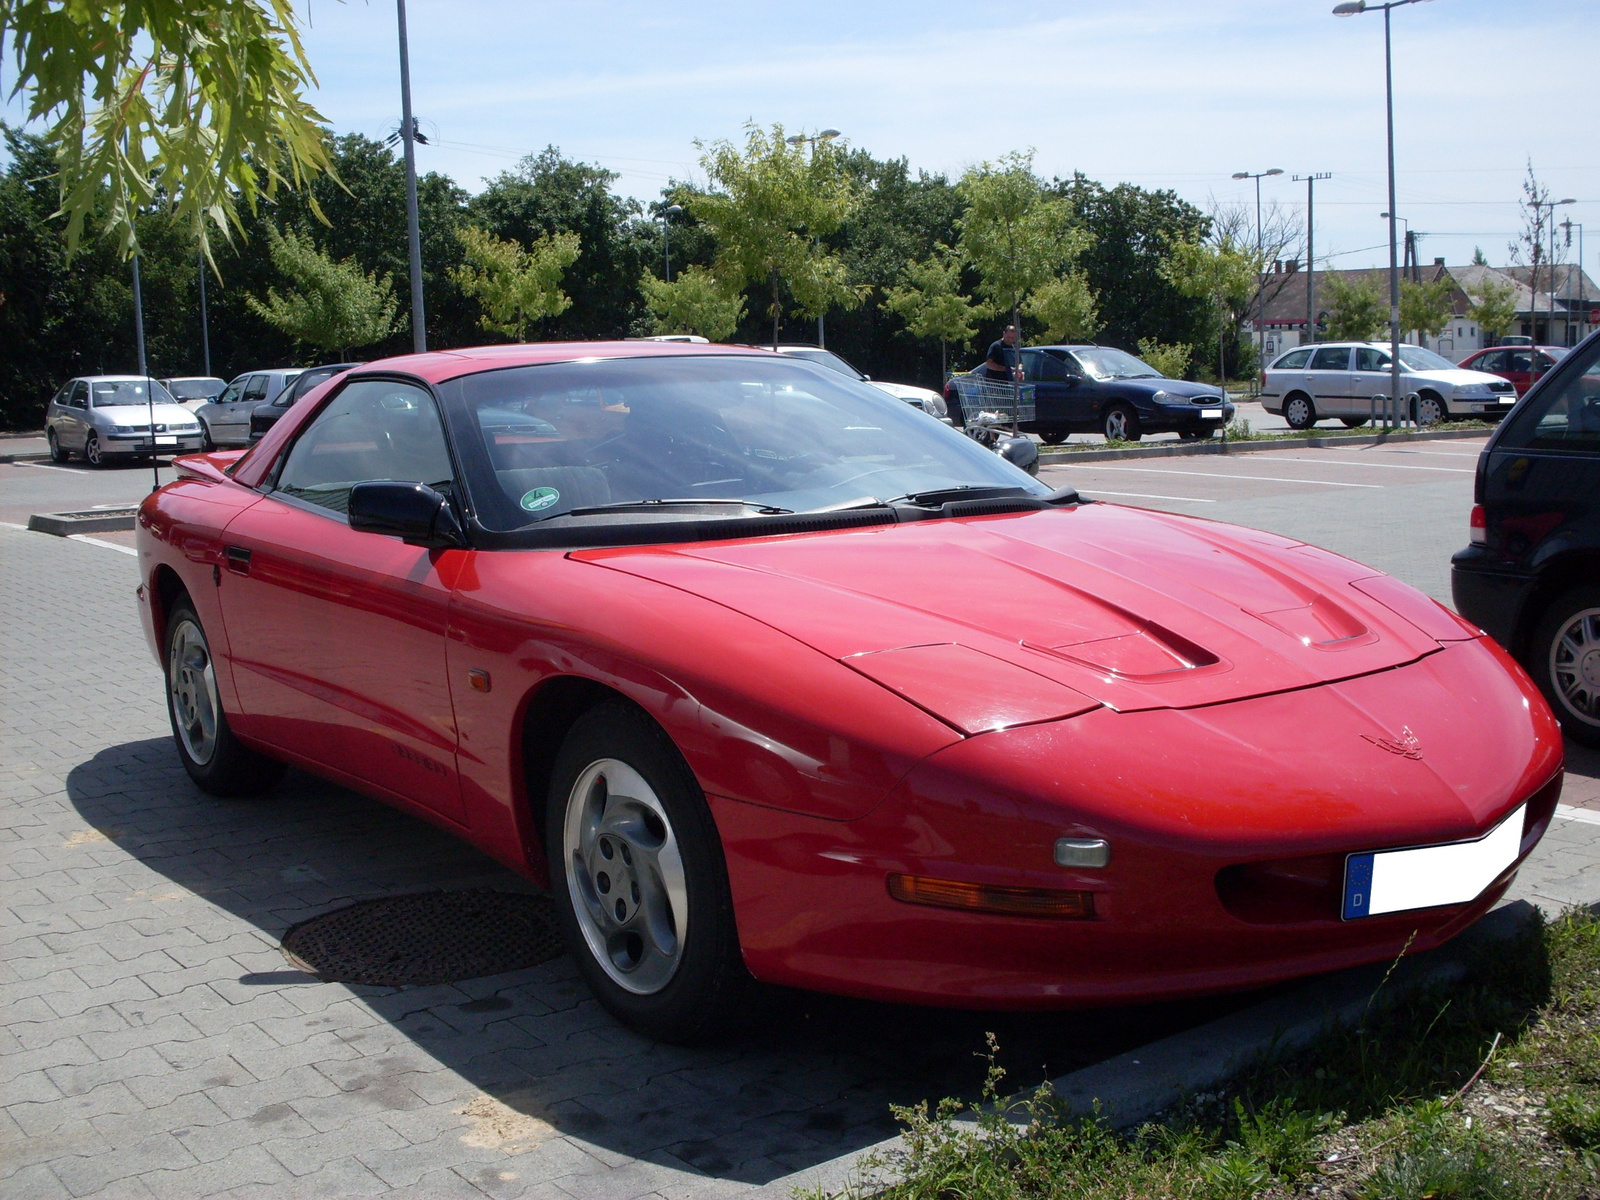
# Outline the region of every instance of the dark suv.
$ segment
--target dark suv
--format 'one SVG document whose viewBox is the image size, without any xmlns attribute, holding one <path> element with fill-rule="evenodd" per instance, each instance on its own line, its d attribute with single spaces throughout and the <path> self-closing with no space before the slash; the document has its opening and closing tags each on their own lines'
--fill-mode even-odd
<svg viewBox="0 0 1600 1200">
<path fill-rule="evenodd" d="M 1587 338 L 1529 390 L 1499 427 L 1478 459 L 1470 544 L 1452 559 L 1452 592 L 1458 611 L 1487 631 L 1521 661 L 1548 698 L 1569 737 L 1588 746 L 1600 746 L 1600 333 Z"/>
<path fill-rule="evenodd" d="M 298 399 L 338 374 L 363 364 L 359 362 L 330 364 L 306 369 L 270 402 L 258 405 L 251 410 L 249 429 L 249 440 L 252 445 L 261 439 Z"/>
</svg>

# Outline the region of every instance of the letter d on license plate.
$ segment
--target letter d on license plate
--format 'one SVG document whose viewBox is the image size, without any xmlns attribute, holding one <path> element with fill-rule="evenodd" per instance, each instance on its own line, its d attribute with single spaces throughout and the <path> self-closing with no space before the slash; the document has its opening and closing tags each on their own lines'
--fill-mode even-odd
<svg viewBox="0 0 1600 1200">
<path fill-rule="evenodd" d="M 1520 806 L 1482 838 L 1472 841 L 1347 855 L 1343 910 L 1343 918 L 1349 920 L 1408 910 L 1464 903 L 1474 900 L 1515 861 L 1520 848 L 1526 806 Z"/>
</svg>

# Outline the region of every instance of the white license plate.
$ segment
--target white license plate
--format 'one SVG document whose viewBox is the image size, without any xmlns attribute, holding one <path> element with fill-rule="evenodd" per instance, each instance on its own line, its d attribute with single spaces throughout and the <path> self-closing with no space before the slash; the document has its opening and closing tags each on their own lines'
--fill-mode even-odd
<svg viewBox="0 0 1600 1200">
<path fill-rule="evenodd" d="M 1222 409 L 1203 409 L 1200 414 L 1202 418 L 1209 419 L 1219 419 L 1223 416 Z"/>
<path fill-rule="evenodd" d="M 1464 903 L 1475 899 L 1516 860 L 1520 847 L 1526 806 L 1520 806 L 1484 837 L 1473 841 L 1347 855 L 1343 916 L 1347 920 L 1409 910 Z"/>
<path fill-rule="evenodd" d="M 157 435 L 155 439 L 157 445 L 171 445 L 175 446 L 179 439 L 174 435 Z"/>
</svg>

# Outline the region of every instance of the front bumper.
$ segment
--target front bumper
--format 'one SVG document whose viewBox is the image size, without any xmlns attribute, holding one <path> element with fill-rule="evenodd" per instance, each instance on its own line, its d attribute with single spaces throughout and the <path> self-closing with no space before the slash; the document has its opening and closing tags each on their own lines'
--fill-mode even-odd
<svg viewBox="0 0 1600 1200">
<path fill-rule="evenodd" d="M 102 439 L 102 454 L 113 455 L 181 454 L 196 452 L 203 448 L 203 436 L 198 432 L 193 434 L 175 435 L 156 435 L 153 441 L 149 434 L 121 435 L 108 435 Z"/>
</svg>

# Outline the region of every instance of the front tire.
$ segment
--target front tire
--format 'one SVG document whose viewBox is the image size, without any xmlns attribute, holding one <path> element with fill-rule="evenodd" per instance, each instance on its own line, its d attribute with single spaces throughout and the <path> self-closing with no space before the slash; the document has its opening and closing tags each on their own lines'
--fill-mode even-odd
<svg viewBox="0 0 1600 1200">
<path fill-rule="evenodd" d="M 100 468 L 106 464 L 97 433 L 91 429 L 86 435 L 83 452 L 86 461 L 91 467 Z"/>
<path fill-rule="evenodd" d="M 1040 433 L 1040 437 L 1043 442 L 1048 445 L 1059 445 L 1066 441 L 1069 435 L 1067 431 L 1054 430 Z"/>
<path fill-rule="evenodd" d="M 1103 432 L 1107 440 L 1137 442 L 1142 435 L 1138 415 L 1129 404 L 1119 402 L 1110 406 L 1106 411 L 1103 418 Z"/>
<path fill-rule="evenodd" d="M 1527 654 L 1530 673 L 1553 708 L 1566 736 L 1586 746 L 1600 748 L 1600 587 L 1582 586 L 1563 593 L 1549 605 L 1533 631 Z"/>
<path fill-rule="evenodd" d="M 1432 393 L 1421 393 L 1412 404 L 1412 418 L 1419 427 L 1427 427 L 1446 419 L 1447 411 L 1440 397 Z"/>
<path fill-rule="evenodd" d="M 1283 412 L 1286 422 L 1290 428 L 1298 431 L 1307 429 L 1314 425 L 1317 419 L 1314 405 L 1310 397 L 1302 393 L 1294 393 L 1285 399 Z"/>
<path fill-rule="evenodd" d="M 545 841 L 552 893 L 567 946 L 596 997 L 620 1021 L 657 1040 L 679 1043 L 702 1042 L 726 1032 L 750 981 L 742 962 L 720 840 L 699 784 L 666 734 L 641 711 L 620 703 L 604 703 L 575 721 L 557 757 L 548 795 Z"/>
<path fill-rule="evenodd" d="M 247 748 L 233 736 L 222 706 L 208 640 L 191 601 L 186 595 L 174 603 L 168 617 L 165 644 L 167 706 L 178 753 L 188 774 L 204 792 L 225 797 L 256 795 L 272 787 L 283 774 L 284 765 Z"/>
</svg>

